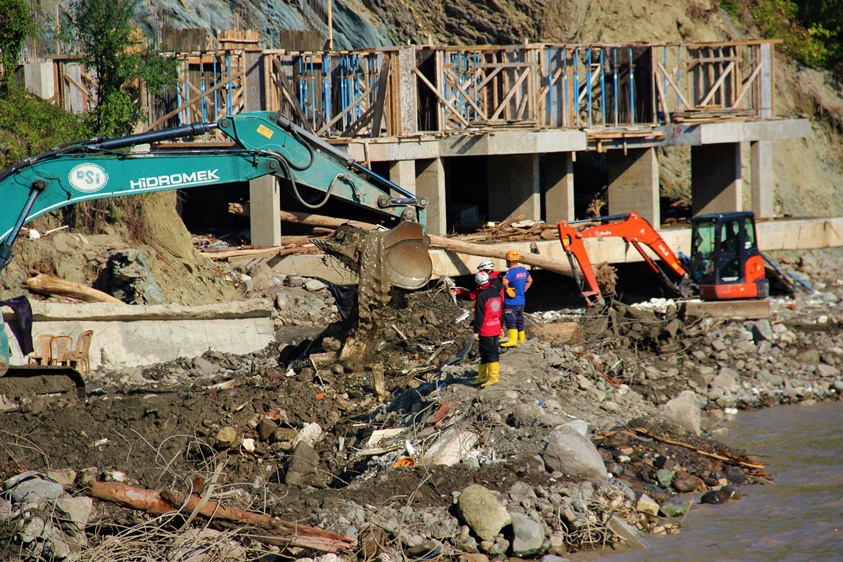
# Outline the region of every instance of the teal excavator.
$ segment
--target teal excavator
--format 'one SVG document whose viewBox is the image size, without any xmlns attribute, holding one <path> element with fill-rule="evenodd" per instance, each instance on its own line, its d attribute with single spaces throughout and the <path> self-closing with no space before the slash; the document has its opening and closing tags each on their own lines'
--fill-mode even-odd
<svg viewBox="0 0 843 562">
<path fill-rule="evenodd" d="M 23 226 L 39 216 L 79 202 L 159 191 L 211 186 L 246 181 L 269 175 L 287 180 L 295 196 L 306 208 L 316 209 L 333 197 L 363 208 L 379 212 L 393 229 L 384 239 L 384 265 L 389 284 L 408 289 L 418 289 L 429 281 L 432 271 L 424 227 L 426 199 L 418 197 L 359 164 L 347 154 L 274 112 L 251 112 L 229 116 L 215 123 L 200 123 L 116 138 L 95 139 L 65 144 L 15 165 L 0 173 L 0 194 L 4 202 L 0 207 L 0 273 L 11 259 L 14 240 Z M 219 129 L 231 141 L 230 146 L 209 149 L 186 142 L 177 144 L 178 148 L 153 148 L 159 143 L 199 137 Z M 30 374 L 24 367 L 9 367 L 9 347 L 3 328 L 0 324 L 0 375 Z M 302 194 L 303 187 L 322 192 L 317 202 L 307 200 Z M 359 250 L 345 248 L 346 257 Z"/>
</svg>

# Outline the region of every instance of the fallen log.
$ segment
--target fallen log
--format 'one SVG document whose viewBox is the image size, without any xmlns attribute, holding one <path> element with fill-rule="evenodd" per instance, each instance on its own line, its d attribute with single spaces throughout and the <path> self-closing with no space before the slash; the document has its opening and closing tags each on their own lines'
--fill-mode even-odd
<svg viewBox="0 0 843 562">
<path fill-rule="evenodd" d="M 211 259 L 226 259 L 234 257 L 255 256 L 260 256 L 265 255 L 271 257 L 277 256 L 281 257 L 306 251 L 312 250 L 316 248 L 313 244 L 305 244 L 288 247 L 271 247 L 256 249 L 239 249 L 224 251 L 204 252 L 200 252 L 200 254 Z"/>
<path fill-rule="evenodd" d="M 209 519 L 255 526 L 268 531 L 288 533 L 285 537 L 276 536 L 265 537 L 275 544 L 280 540 L 287 545 L 327 552 L 337 552 L 351 549 L 354 545 L 353 538 L 269 516 L 232 507 L 223 506 L 213 501 L 207 501 L 200 507 L 201 497 L 195 494 L 188 495 L 168 490 L 153 490 L 115 482 L 95 482 L 88 482 L 85 493 L 91 497 L 139 510 L 155 515 L 161 515 L 182 511 L 190 513 L 194 511 Z"/>
<path fill-rule="evenodd" d="M 120 300 L 106 293 L 81 284 L 69 281 L 46 274 L 40 274 L 36 276 L 28 279 L 24 283 L 31 291 L 51 296 L 64 296 L 73 298 L 88 302 L 100 302 L 126 304 Z"/>
<path fill-rule="evenodd" d="M 476 244 L 429 234 L 430 242 L 430 248 L 476 256 L 504 259 L 508 248 L 482 244 Z M 282 221 L 292 222 L 300 224 L 333 228 L 346 224 L 365 230 L 372 230 L 378 225 L 357 221 L 350 221 L 319 215 L 314 215 L 281 211 Z M 535 254 L 521 253 L 521 263 L 568 276 L 573 275 L 569 264 L 558 260 Z"/>
</svg>

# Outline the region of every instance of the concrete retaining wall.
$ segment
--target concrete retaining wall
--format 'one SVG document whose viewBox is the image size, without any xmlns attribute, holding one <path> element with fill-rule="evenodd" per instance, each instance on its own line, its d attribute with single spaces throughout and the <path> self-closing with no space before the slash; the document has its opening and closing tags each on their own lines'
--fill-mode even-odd
<svg viewBox="0 0 843 562">
<path fill-rule="evenodd" d="M 39 334 L 68 335 L 76 339 L 82 331 L 90 329 L 94 331 L 89 357 L 92 370 L 106 363 L 109 367 L 140 366 L 171 360 L 180 357 L 196 357 L 209 350 L 240 354 L 246 354 L 263 348 L 275 339 L 272 317 L 272 302 L 261 300 L 194 307 L 175 305 L 135 306 L 105 303 L 83 304 L 33 303 L 33 336 Z M 12 347 L 12 365 L 25 363 L 17 343 L 6 325 Z M 14 317 L 4 309 L 4 317 L 7 323 Z"/>
</svg>

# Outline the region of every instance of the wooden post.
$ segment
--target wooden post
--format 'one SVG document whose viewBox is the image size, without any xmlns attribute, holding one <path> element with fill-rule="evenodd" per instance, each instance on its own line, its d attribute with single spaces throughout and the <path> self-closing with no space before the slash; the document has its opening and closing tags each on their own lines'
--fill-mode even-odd
<svg viewBox="0 0 843 562">
<path fill-rule="evenodd" d="M 334 50 L 333 41 L 333 36 L 332 13 L 332 8 L 333 0 L 328 0 L 327 24 L 328 30 L 328 50 Z"/>
</svg>

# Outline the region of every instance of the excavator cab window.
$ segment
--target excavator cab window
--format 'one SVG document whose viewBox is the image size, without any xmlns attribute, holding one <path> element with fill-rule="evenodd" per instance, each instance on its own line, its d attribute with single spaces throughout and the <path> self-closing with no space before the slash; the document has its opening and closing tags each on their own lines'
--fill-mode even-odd
<svg viewBox="0 0 843 562">
<path fill-rule="evenodd" d="M 742 236 L 741 230 L 743 225 L 740 219 L 724 220 L 719 224 L 720 240 L 717 255 L 718 282 L 725 283 L 733 283 L 741 280 L 741 269 L 740 265 L 742 256 L 745 248 L 745 236 Z"/>
<path fill-rule="evenodd" d="M 715 277 L 715 261 L 716 223 L 713 221 L 700 221 L 693 224 L 691 258 L 692 256 L 691 269 L 691 275 L 694 282 L 700 284 L 709 284 L 713 282 Z"/>
</svg>

